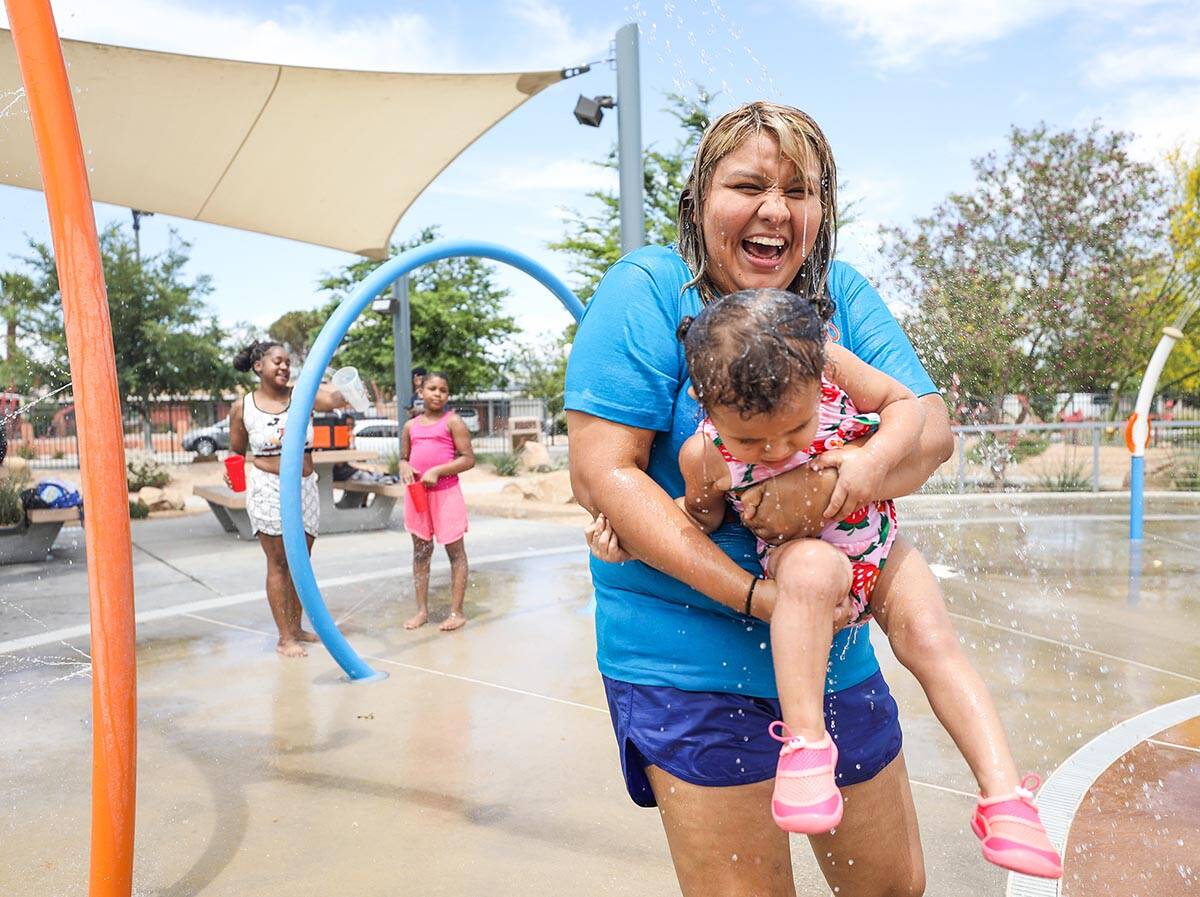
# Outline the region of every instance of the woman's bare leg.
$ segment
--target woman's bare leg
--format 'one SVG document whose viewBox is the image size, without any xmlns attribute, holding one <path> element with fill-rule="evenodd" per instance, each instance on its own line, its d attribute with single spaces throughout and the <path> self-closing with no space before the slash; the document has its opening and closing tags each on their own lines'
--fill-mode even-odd
<svg viewBox="0 0 1200 897">
<path fill-rule="evenodd" d="M 778 585 L 778 597 L 770 623 L 771 641 L 776 679 L 783 718 L 793 734 L 815 743 L 824 739 L 826 731 L 823 700 L 826 673 L 831 646 L 834 606 L 850 591 L 851 567 L 846 555 L 820 540 L 804 539 L 787 543 L 772 554 L 771 572 Z"/>
<path fill-rule="evenodd" d="M 413 547 L 413 581 L 417 612 L 404 623 L 404 628 L 410 630 L 418 628 L 428 621 L 428 594 L 432 553 L 435 544 L 412 535 Z"/>
<path fill-rule="evenodd" d="M 707 787 L 689 784 L 652 765 L 645 769 L 657 801 L 680 888 L 684 897 L 796 897 L 787 834 L 776 826 L 770 814 L 773 780 L 743 786 Z"/>
<path fill-rule="evenodd" d="M 986 798 L 1012 793 L 1020 780 L 999 715 L 986 685 L 967 659 L 947 612 L 937 580 L 919 552 L 904 539 L 898 538 L 871 597 L 876 619 L 884 629 L 898 660 L 918 678 L 935 714 L 962 753 Z"/>
<path fill-rule="evenodd" d="M 298 640 L 299 624 L 299 603 L 292 590 L 286 557 L 281 536 L 272 536 L 259 532 L 258 537 L 267 559 L 266 591 L 269 605 L 279 636 L 277 651 L 286 657 L 307 657 L 307 653 Z"/>
<path fill-rule="evenodd" d="M 294 615 L 296 625 L 297 641 L 315 643 L 320 641 L 319 637 L 314 633 L 303 629 L 301 623 L 301 617 L 303 610 L 294 582 L 290 576 L 290 566 L 287 580 L 289 598 Z M 310 557 L 315 539 L 313 535 L 306 533 L 307 551 Z"/>
<path fill-rule="evenodd" d="M 832 892 L 842 897 L 921 897 L 925 888 L 925 871 L 916 814 L 902 752 L 873 779 L 840 789 L 845 803 L 843 819 L 834 832 L 809 837 L 810 845 Z"/>
</svg>

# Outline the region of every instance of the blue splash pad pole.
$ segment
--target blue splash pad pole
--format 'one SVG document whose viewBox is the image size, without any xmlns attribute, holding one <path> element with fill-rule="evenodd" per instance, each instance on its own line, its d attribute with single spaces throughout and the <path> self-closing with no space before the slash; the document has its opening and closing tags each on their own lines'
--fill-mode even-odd
<svg viewBox="0 0 1200 897">
<path fill-rule="evenodd" d="M 577 321 L 583 316 L 583 304 L 555 274 L 526 256 L 497 244 L 474 241 L 439 241 L 404 252 L 379 266 L 341 303 L 324 325 L 309 353 L 293 391 L 289 415 L 292 420 L 308 420 L 322 376 L 347 331 L 364 309 L 395 281 L 425 264 L 452 257 L 476 257 L 504 263 L 530 275 L 555 295 Z M 323 600 L 308 554 L 302 515 L 301 485 L 306 427 L 288 427 L 285 432 L 280 473 L 281 517 L 284 543 L 290 574 L 303 607 L 321 641 L 352 682 L 368 681 L 385 678 L 387 674 L 373 669 L 355 651 L 337 627 Z"/>
</svg>

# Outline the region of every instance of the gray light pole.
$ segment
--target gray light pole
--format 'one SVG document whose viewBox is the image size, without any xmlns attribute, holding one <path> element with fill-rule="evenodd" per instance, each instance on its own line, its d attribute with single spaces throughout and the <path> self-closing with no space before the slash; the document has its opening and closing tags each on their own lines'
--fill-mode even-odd
<svg viewBox="0 0 1200 897">
<path fill-rule="evenodd" d="M 394 345 L 394 376 L 396 381 L 397 415 L 398 422 L 403 426 L 402 410 L 408 405 L 412 395 L 411 317 L 409 295 L 409 278 L 405 276 L 394 282 L 392 287 L 395 310 L 392 318 Z"/>
<path fill-rule="evenodd" d="M 617 95 L 620 191 L 619 196 L 621 253 L 625 254 L 645 244 L 644 201 L 643 195 L 644 185 L 641 131 L 640 98 L 639 31 L 637 23 L 629 23 L 616 32 L 615 50 L 617 74 Z"/>
</svg>

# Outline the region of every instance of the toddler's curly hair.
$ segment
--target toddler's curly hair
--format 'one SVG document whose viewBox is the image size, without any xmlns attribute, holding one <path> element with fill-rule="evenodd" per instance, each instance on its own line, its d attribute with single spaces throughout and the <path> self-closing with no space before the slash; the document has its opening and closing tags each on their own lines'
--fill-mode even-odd
<svg viewBox="0 0 1200 897">
<path fill-rule="evenodd" d="M 724 296 L 705 306 L 697 316 L 683 318 L 676 335 L 684 342 L 685 357 L 692 383 L 701 405 L 735 408 L 743 418 L 772 413 L 796 385 L 819 379 L 826 364 L 826 322 L 833 309 L 827 300 L 819 303 L 782 289 L 765 288 L 738 291 Z"/>
</svg>

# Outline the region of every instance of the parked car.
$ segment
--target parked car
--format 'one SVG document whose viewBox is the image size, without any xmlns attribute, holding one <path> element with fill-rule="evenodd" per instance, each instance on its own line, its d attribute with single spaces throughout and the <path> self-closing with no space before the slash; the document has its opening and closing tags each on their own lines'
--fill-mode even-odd
<svg viewBox="0 0 1200 897">
<path fill-rule="evenodd" d="M 382 457 L 399 454 L 399 426 L 395 420 L 384 418 L 368 418 L 356 422 L 353 431 L 353 447 L 357 449 L 376 452 Z"/>
<path fill-rule="evenodd" d="M 480 427 L 480 421 L 477 409 L 471 407 L 466 408 L 457 408 L 453 409 L 458 416 L 462 419 L 468 430 L 473 435 L 478 434 Z"/>
<path fill-rule="evenodd" d="M 230 423 L 228 417 L 211 426 L 188 431 L 182 438 L 182 446 L 185 451 L 193 451 L 202 457 L 210 457 L 222 449 L 228 450 L 230 446 Z"/>
</svg>

